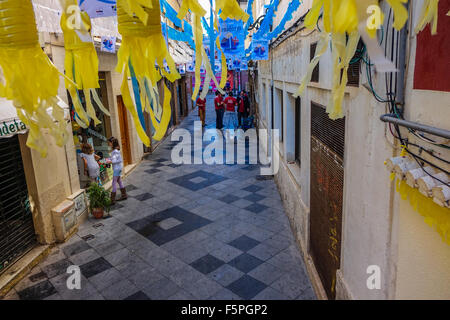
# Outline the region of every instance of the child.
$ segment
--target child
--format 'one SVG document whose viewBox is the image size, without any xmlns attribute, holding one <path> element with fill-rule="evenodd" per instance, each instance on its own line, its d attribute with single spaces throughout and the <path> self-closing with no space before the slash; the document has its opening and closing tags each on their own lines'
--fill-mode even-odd
<svg viewBox="0 0 450 320">
<path fill-rule="evenodd" d="M 81 156 L 82 160 L 83 158 L 84 166 L 84 171 L 86 176 L 89 176 L 90 181 L 89 183 L 93 182 L 97 182 L 98 184 L 100 172 L 100 168 L 97 162 L 100 158 L 100 157 L 94 154 L 94 150 L 92 146 L 88 143 L 84 143 L 81 146 L 82 151 Z"/>
<path fill-rule="evenodd" d="M 108 139 L 108 145 L 112 148 L 111 157 L 111 161 L 113 169 L 113 179 L 112 183 L 111 202 L 113 204 L 115 204 L 116 200 L 117 182 L 119 185 L 121 193 L 121 197 L 118 201 L 126 200 L 127 198 L 126 190 L 123 185 L 121 175 L 122 175 L 123 163 L 122 157 L 120 151 L 120 147 L 119 143 L 117 139 L 113 137 Z"/>
</svg>

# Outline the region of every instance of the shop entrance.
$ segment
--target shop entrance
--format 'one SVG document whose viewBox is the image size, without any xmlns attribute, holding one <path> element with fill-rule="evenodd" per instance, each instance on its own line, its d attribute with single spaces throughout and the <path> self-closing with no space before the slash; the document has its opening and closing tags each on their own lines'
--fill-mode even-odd
<svg viewBox="0 0 450 320">
<path fill-rule="evenodd" d="M 29 199 L 18 136 L 17 135 L 10 138 L 0 139 L 0 240 L 0 275 L 9 266 L 26 253 L 37 243 Z"/>
<path fill-rule="evenodd" d="M 344 172 L 343 161 L 344 157 L 345 119 L 331 120 L 326 113 L 325 108 L 315 103 L 311 103 L 311 180 L 310 203 L 310 252 L 326 292 L 329 299 L 335 299 L 336 272 L 340 265 L 343 194 Z"/>
<path fill-rule="evenodd" d="M 121 138 L 121 149 L 123 160 L 124 167 L 125 166 L 131 163 L 131 154 L 130 145 L 129 130 L 128 121 L 127 110 L 124 104 L 123 99 L 121 95 L 117 96 L 118 110 L 118 115 L 120 128 Z"/>
</svg>

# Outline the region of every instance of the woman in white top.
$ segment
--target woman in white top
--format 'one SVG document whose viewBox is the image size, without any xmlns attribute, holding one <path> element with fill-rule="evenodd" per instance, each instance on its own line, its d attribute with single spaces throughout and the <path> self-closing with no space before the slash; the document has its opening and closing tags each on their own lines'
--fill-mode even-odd
<svg viewBox="0 0 450 320">
<path fill-rule="evenodd" d="M 92 182 L 98 182 L 100 173 L 100 168 L 98 163 L 97 161 L 101 158 L 95 154 L 94 155 L 94 150 L 92 146 L 88 143 L 83 143 L 81 147 L 82 149 L 81 158 L 83 159 L 84 165 L 84 171 L 86 176 L 89 176 L 90 180 L 90 184 Z"/>
<path fill-rule="evenodd" d="M 111 161 L 113 169 L 113 179 L 112 184 L 111 201 L 113 205 L 116 200 L 117 183 L 119 185 L 121 193 L 121 197 L 118 201 L 127 199 L 126 189 L 123 185 L 121 176 L 123 168 L 123 162 L 122 157 L 120 151 L 120 147 L 119 143 L 117 139 L 113 137 L 108 139 L 108 145 L 112 148 L 111 157 Z"/>
</svg>

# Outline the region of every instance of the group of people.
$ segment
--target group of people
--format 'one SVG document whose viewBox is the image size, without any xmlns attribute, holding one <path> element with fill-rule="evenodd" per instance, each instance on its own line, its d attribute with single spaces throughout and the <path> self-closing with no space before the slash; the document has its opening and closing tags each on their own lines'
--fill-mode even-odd
<svg viewBox="0 0 450 320">
<path fill-rule="evenodd" d="M 113 172 L 113 176 L 111 198 L 111 204 L 115 204 L 116 200 L 117 185 L 119 185 L 121 193 L 121 197 L 117 200 L 119 201 L 127 199 L 127 193 L 122 181 L 123 160 L 121 155 L 119 142 L 117 138 L 112 137 L 108 139 L 108 144 L 111 150 L 111 157 L 106 162 L 112 164 Z M 94 153 L 94 149 L 91 144 L 84 142 L 81 146 L 81 157 L 84 163 L 84 169 L 85 175 L 89 177 L 91 183 L 99 183 L 100 179 L 100 167 L 98 163 L 100 157 Z"/>
<path fill-rule="evenodd" d="M 249 116 L 250 110 L 250 104 L 248 96 L 246 92 L 242 90 L 238 96 L 234 97 L 231 90 L 228 90 L 225 97 L 218 91 L 216 91 L 216 96 L 214 100 L 214 103 L 216 115 L 216 129 L 231 129 L 242 128 L 245 119 Z M 202 99 L 199 97 L 196 102 L 199 112 L 199 116 L 203 127 L 205 127 L 205 121 L 206 99 Z"/>
</svg>

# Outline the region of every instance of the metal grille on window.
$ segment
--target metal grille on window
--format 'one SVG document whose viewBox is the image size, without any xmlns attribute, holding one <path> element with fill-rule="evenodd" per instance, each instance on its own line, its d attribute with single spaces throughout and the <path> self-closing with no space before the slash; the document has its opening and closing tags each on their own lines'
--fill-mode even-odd
<svg viewBox="0 0 450 320">
<path fill-rule="evenodd" d="M 328 297 L 334 300 L 335 294 L 336 272 L 340 265 L 342 214 L 344 171 L 343 165 L 345 128 L 345 119 L 330 120 L 324 108 L 312 102 L 311 107 L 311 175 L 310 210 L 310 242 L 311 254 Z"/>
<path fill-rule="evenodd" d="M 28 194 L 18 136 L 5 139 L 0 139 L 0 274 L 16 260 L 32 248 L 36 243 L 36 238 Z"/>
<path fill-rule="evenodd" d="M 360 65 L 362 57 L 364 53 L 363 48 L 364 50 L 364 44 L 361 39 L 358 44 L 357 49 L 349 65 L 347 72 L 348 77 L 347 86 L 352 86 L 357 87 L 359 86 L 360 72 Z"/>
</svg>

